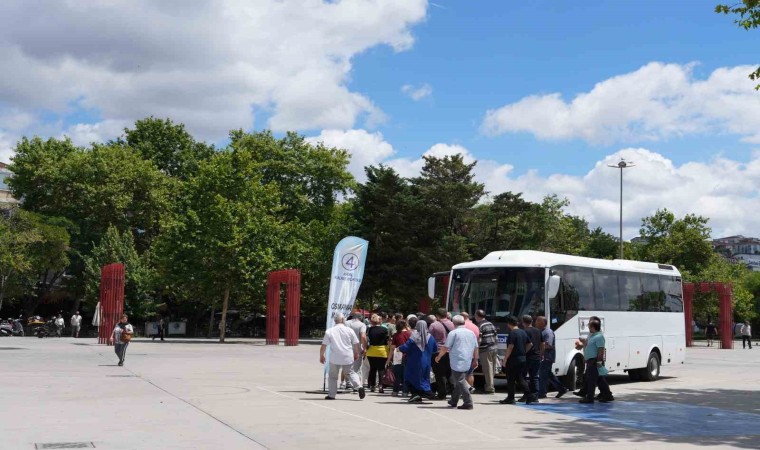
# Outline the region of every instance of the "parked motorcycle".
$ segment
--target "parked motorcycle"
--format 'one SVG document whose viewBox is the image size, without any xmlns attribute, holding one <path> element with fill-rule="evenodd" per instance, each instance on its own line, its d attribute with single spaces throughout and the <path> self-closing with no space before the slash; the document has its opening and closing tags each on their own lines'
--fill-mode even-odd
<svg viewBox="0 0 760 450">
<path fill-rule="evenodd" d="M 9 318 L 1 323 L 0 324 L 0 335 L 5 336 L 24 336 L 24 331 L 23 326 L 18 319 L 13 319 Z"/>
<path fill-rule="evenodd" d="M 39 325 L 33 329 L 33 333 L 39 338 L 42 338 L 55 335 L 56 331 L 55 318 L 52 318 L 46 322 L 42 325 Z"/>
</svg>

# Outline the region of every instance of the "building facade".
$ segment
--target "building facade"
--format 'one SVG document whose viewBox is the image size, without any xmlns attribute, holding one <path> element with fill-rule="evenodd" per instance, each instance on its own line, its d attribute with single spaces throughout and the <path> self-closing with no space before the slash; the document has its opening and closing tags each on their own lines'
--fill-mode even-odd
<svg viewBox="0 0 760 450">
<path fill-rule="evenodd" d="M 6 208 L 14 205 L 18 203 L 18 202 L 12 195 L 9 188 L 7 182 L 7 178 L 11 177 L 11 172 L 8 168 L 7 164 L 0 162 L 0 208 Z"/>
</svg>

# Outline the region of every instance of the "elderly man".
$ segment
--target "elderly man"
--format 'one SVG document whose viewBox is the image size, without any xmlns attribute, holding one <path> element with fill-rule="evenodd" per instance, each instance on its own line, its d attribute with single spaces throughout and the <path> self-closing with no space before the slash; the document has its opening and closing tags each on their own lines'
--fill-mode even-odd
<svg viewBox="0 0 760 450">
<path fill-rule="evenodd" d="M 473 332 L 466 328 L 464 316 L 457 315 L 451 320 L 456 328 L 447 335 L 446 340 L 435 359 L 436 364 L 440 362 L 444 355 L 449 354 L 449 359 L 451 371 L 450 381 L 454 387 L 449 405 L 458 409 L 470 410 L 474 408 L 470 391 L 470 386 L 467 382 L 467 375 L 470 370 L 476 368 L 478 364 L 478 342 Z M 464 403 L 460 406 L 456 406 L 461 395 Z"/>
<path fill-rule="evenodd" d="M 349 380 L 354 389 L 358 389 L 360 399 L 365 398 L 365 391 L 362 385 L 359 377 L 354 370 L 353 363 L 359 359 L 360 355 L 360 344 L 356 334 L 353 330 L 345 326 L 345 319 L 342 313 L 337 313 L 334 318 L 335 325 L 326 331 L 320 350 L 320 362 L 325 365 L 326 359 L 326 351 L 329 346 L 330 354 L 328 377 L 328 395 L 324 398 L 327 400 L 334 400 L 337 393 L 338 377 L 341 370 L 348 375 Z"/>
</svg>

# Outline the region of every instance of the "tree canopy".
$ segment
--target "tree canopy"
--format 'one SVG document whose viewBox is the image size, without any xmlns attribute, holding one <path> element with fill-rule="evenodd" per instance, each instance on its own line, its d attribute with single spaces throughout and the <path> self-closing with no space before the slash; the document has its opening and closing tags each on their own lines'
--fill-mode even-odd
<svg viewBox="0 0 760 450">
<path fill-rule="evenodd" d="M 89 310 L 97 300 L 100 267 L 115 261 L 127 265 L 126 310 L 139 318 L 152 318 L 156 313 L 180 315 L 196 325 L 205 316 L 213 320 L 221 309 L 220 339 L 224 339 L 227 310 L 233 307 L 243 314 L 267 314 L 264 301 L 267 272 L 294 267 L 302 270 L 302 315 L 322 315 L 328 290 L 333 248 L 342 237 L 353 234 L 369 240 L 370 249 L 358 301 L 362 308 L 413 311 L 425 295 L 426 277 L 460 262 L 480 259 L 494 250 L 529 249 L 609 259 L 617 257 L 619 239 L 569 212 L 570 202 L 555 195 L 529 200 L 521 192 L 504 192 L 491 196 L 475 177 L 476 161 L 466 161 L 463 155 L 425 156 L 419 176 L 405 178 L 390 166 L 366 166 L 366 181 L 358 184 L 347 170 L 350 155 L 346 150 L 311 143 L 297 133 L 231 131 L 228 144 L 218 148 L 195 139 L 181 124 L 150 117 L 137 122 L 117 139 L 80 148 L 67 139 L 23 138 L 17 145 L 9 185 L 22 206 L 0 220 L 0 309 L 10 304 L 29 313 L 53 301 Z M 677 265 L 687 280 L 724 281 L 734 283 L 737 317 L 752 318 L 757 312 L 760 281 L 742 265 L 731 264 L 712 251 L 708 218 L 688 214 L 680 219 L 665 208 L 642 220 L 640 244 L 626 244 L 626 258 Z M 710 315 L 714 304 L 708 298 L 698 309 L 699 314 Z"/>
</svg>

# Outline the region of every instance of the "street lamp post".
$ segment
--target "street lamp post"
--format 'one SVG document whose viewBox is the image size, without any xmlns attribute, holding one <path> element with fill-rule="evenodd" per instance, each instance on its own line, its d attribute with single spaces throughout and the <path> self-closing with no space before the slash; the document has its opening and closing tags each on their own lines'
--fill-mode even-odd
<svg viewBox="0 0 760 450">
<path fill-rule="evenodd" d="M 615 168 L 620 170 L 620 220 L 619 224 L 620 228 L 619 232 L 620 246 L 620 259 L 624 259 L 623 227 L 623 169 L 634 167 L 633 162 L 622 159 L 619 163 L 615 165 L 608 165 L 608 167 Z"/>
</svg>

